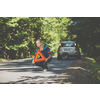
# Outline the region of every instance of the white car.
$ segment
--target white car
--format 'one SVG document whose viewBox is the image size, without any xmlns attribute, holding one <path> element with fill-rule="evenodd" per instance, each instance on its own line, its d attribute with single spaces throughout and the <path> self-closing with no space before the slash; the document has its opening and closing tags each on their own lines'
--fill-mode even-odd
<svg viewBox="0 0 100 100">
<path fill-rule="evenodd" d="M 64 41 L 66 42 L 61 42 L 58 49 L 57 54 L 57 59 L 59 60 L 61 59 L 66 60 L 70 58 L 68 57 L 77 57 L 79 60 L 81 57 L 81 56 L 78 45 L 77 44 L 75 41 Z"/>
</svg>

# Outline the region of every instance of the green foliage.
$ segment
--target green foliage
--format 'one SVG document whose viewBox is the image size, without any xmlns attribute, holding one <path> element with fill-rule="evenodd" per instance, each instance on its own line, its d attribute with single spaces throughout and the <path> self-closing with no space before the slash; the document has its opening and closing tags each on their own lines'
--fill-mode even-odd
<svg viewBox="0 0 100 100">
<path fill-rule="evenodd" d="M 100 56 L 96 57 L 94 57 L 95 61 L 98 63 L 100 63 Z"/>
<path fill-rule="evenodd" d="M 67 26 L 71 24 L 71 20 L 70 18 L 62 17 L 1 17 L 0 20 L 0 25 L 1 29 L 0 30 L 0 34 L 2 38 L 1 39 L 1 45 L 0 47 L 2 51 L 2 58 L 6 53 L 6 56 L 9 55 L 9 57 L 14 59 L 15 58 L 21 58 L 26 57 L 28 56 L 28 52 L 29 50 L 34 57 L 34 55 L 36 47 L 35 41 L 38 39 L 40 39 L 42 40 L 44 44 L 48 45 L 53 55 L 57 55 L 57 50 L 60 42 L 63 41 L 67 40 L 67 38 L 66 38 L 68 33 Z M 22 54 L 24 55 L 21 55 Z"/>
<path fill-rule="evenodd" d="M 74 40 L 77 41 L 81 48 L 83 53 L 87 56 L 95 58 L 93 57 L 97 57 L 96 58 L 100 56 L 100 51 L 99 53 L 100 49 L 100 40 L 99 42 L 100 38 L 100 25 L 99 21 L 100 23 L 100 18 L 96 17 L 97 18 L 91 17 L 83 17 L 85 18 L 81 17 L 75 17 L 71 18 L 72 21 L 71 22 L 72 24 L 68 26 L 69 34 L 68 32 L 68 37 L 70 40 Z"/>
<path fill-rule="evenodd" d="M 25 57 L 29 54 L 26 52 L 30 51 L 32 56 L 33 55 L 34 55 L 36 47 L 35 41 L 38 39 L 40 39 L 42 40 L 44 44 L 48 45 L 51 50 L 52 54 L 55 55 L 57 54 L 57 50 L 60 42 L 63 41 L 73 40 L 77 42 L 81 48 L 81 52 L 82 52 L 87 56 L 94 58 L 95 58 L 96 61 L 99 62 L 100 50 L 100 41 L 99 43 L 100 35 L 100 22 L 99 24 L 100 18 L 92 18 L 86 17 L 82 18 L 72 17 L 74 18 L 60 17 L 0 17 L 0 34 L 1 38 L 0 43 L 0 48 L 2 51 L 2 58 L 4 54 L 5 51 L 7 55 L 11 55 L 10 52 L 12 52 L 15 56 L 19 54 L 21 57 L 21 53 L 25 53 L 24 54 L 23 56 Z"/>
<path fill-rule="evenodd" d="M 0 62 L 4 62 L 2 61 L 7 59 L 1 58 L 0 58 Z"/>
<path fill-rule="evenodd" d="M 88 63 L 86 67 L 87 67 L 89 72 L 88 76 L 91 81 L 90 82 L 90 83 L 95 84 L 99 84 L 100 82 L 100 64 L 96 63 L 96 61 L 92 58 L 86 57 L 86 61 L 88 61 Z"/>
<path fill-rule="evenodd" d="M 44 18 L 45 19 L 41 21 L 43 22 L 42 29 L 43 32 L 41 38 L 42 39 L 44 44 L 47 44 L 50 48 L 51 51 L 53 55 L 57 55 L 57 50 L 60 42 L 62 41 L 66 41 L 67 40 L 66 36 L 67 38 L 68 30 L 66 29 L 67 27 L 71 22 L 70 23 L 70 18 L 62 17 L 49 17 L 47 18 L 48 17 Z"/>
</svg>

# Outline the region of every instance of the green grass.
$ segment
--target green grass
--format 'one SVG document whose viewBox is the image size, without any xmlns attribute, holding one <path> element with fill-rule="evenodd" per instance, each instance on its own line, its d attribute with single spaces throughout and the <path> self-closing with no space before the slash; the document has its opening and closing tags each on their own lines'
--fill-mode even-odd
<svg viewBox="0 0 100 100">
<path fill-rule="evenodd" d="M 0 62 L 4 62 L 2 61 L 7 59 L 1 58 L 0 58 Z"/>
<path fill-rule="evenodd" d="M 95 63 L 97 62 L 92 58 L 86 57 L 85 60 L 89 62 L 88 63 L 86 67 L 87 67 L 89 71 L 88 76 L 90 79 L 90 83 L 95 84 L 100 84 L 100 64 L 99 63 Z"/>
<path fill-rule="evenodd" d="M 6 61 L 11 60 L 13 59 L 10 59 L 0 58 L 0 62 L 3 62 L 3 60 L 8 60 Z"/>
</svg>

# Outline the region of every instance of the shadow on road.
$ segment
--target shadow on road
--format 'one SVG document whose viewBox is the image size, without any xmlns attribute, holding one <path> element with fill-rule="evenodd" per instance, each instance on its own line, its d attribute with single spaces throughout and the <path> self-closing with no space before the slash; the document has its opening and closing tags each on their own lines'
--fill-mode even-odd
<svg viewBox="0 0 100 100">
<path fill-rule="evenodd" d="M 12 62 L 5 62 L 3 66 L 2 64 L 2 69 L 0 69 L 0 71 L 4 71 L 19 72 L 27 72 L 31 71 L 36 72 L 34 71 L 38 72 L 36 71 L 42 72 L 41 69 L 41 67 L 33 65 L 31 62 L 32 62 L 32 59 L 27 60 L 23 61 L 18 62 L 20 61 Z M 69 67 L 69 66 L 73 61 L 74 60 L 76 59 L 74 58 L 72 58 L 68 60 L 57 60 L 56 56 L 55 59 L 54 57 L 50 63 L 48 63 L 48 65 L 49 71 L 53 71 L 51 72 L 58 74 L 62 73 L 63 69 L 64 68 Z"/>
<path fill-rule="evenodd" d="M 54 57 L 50 63 L 48 63 L 48 65 L 49 71 L 45 72 L 41 71 L 41 67 L 37 66 L 33 66 L 31 65 L 32 59 L 22 60 L 23 61 L 6 62 L 2 63 L 2 69 L 0 66 L 0 71 L 13 72 L 19 72 L 17 73 L 21 72 L 25 73 L 23 72 L 29 72 L 33 74 L 33 76 L 29 76 L 25 75 L 20 77 L 21 78 L 17 80 L 19 81 L 13 82 L 15 81 L 11 82 L 12 81 L 5 83 L 8 84 L 19 84 L 17 83 L 22 84 L 27 84 L 25 83 L 30 84 L 36 84 L 34 83 L 39 84 L 37 83 L 41 84 L 48 83 L 46 84 L 51 84 L 57 82 L 58 78 L 58 74 L 60 74 L 64 72 L 66 68 L 70 66 L 74 61 L 75 60 L 77 59 L 75 58 L 69 58 L 71 59 L 64 61 L 66 60 L 57 60 L 57 57 Z M 51 75 L 48 74 L 55 74 L 50 76 Z M 44 75 L 46 74 L 47 76 Z M 45 76 L 40 76 L 43 75 Z"/>
</svg>

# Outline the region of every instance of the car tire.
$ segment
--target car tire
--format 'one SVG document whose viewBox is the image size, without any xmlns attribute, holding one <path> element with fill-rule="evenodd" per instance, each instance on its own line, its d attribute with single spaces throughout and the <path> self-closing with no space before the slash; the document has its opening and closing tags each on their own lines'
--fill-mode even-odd
<svg viewBox="0 0 100 100">
<path fill-rule="evenodd" d="M 68 60 L 69 58 L 69 54 L 67 53 L 63 53 L 61 57 L 62 57 L 63 60 Z"/>
</svg>

